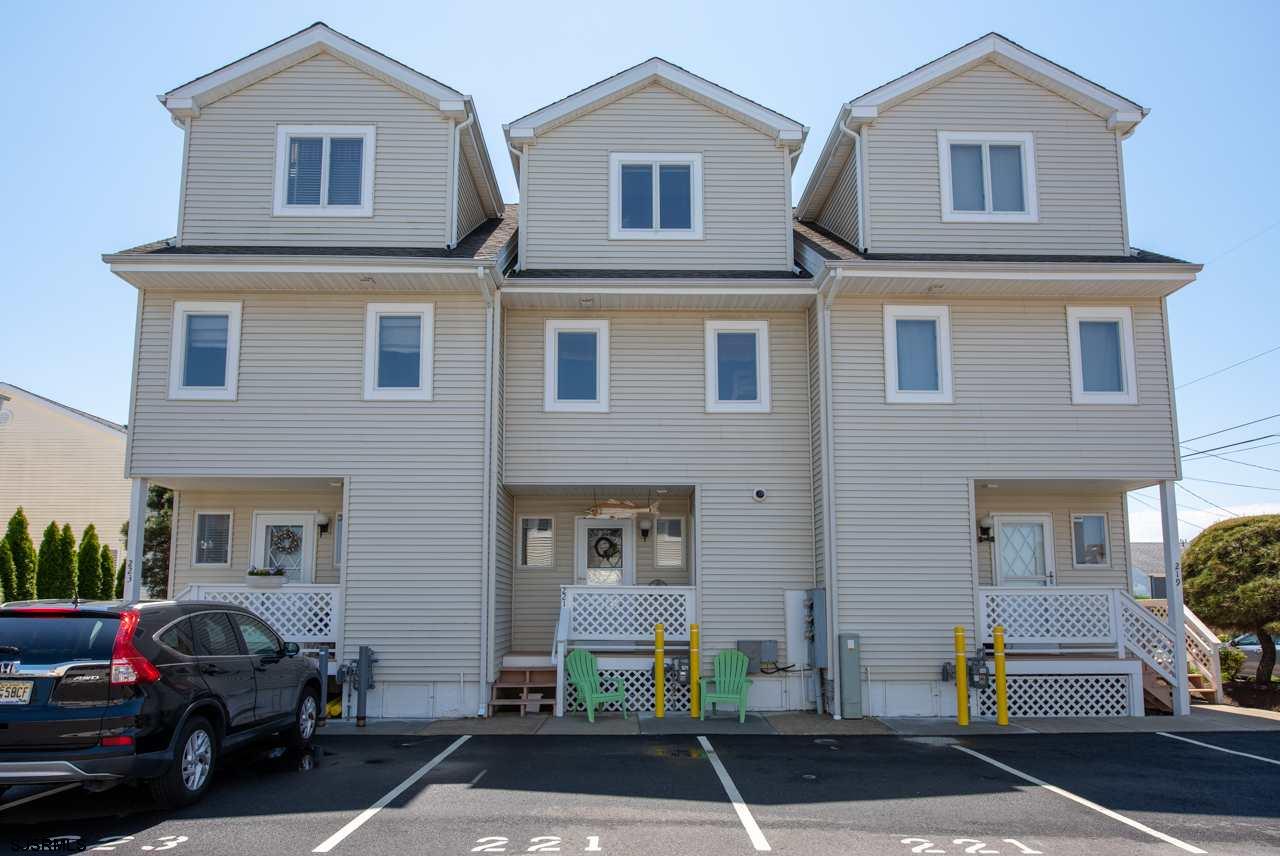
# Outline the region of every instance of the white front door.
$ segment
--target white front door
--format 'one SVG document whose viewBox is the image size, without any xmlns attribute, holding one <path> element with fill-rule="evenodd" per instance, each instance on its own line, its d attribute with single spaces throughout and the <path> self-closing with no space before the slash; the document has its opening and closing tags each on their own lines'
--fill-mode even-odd
<svg viewBox="0 0 1280 856">
<path fill-rule="evenodd" d="M 994 515 L 995 533 L 993 557 L 998 585 L 1035 586 L 1051 585 L 1054 581 L 1053 537 L 1052 522 L 1050 515 Z"/>
<path fill-rule="evenodd" d="M 575 554 L 575 575 L 578 584 L 619 586 L 634 585 L 635 568 L 634 545 L 634 520 L 628 519 L 596 518 L 579 517 L 576 521 Z"/>
<path fill-rule="evenodd" d="M 272 513 L 254 513 L 251 564 L 258 568 L 284 568 L 288 583 L 312 582 L 315 551 L 315 512 L 270 512 Z"/>
</svg>

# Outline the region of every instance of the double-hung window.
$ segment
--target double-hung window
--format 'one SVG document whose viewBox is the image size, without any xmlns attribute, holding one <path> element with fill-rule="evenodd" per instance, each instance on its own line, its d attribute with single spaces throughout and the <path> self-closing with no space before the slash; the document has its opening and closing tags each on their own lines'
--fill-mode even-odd
<svg viewBox="0 0 1280 856">
<path fill-rule="evenodd" d="M 707 412 L 769 412 L 771 405 L 768 330 L 768 321 L 706 321 L 705 326 L 705 374 L 706 408 Z"/>
<path fill-rule="evenodd" d="M 653 563 L 655 568 L 664 569 L 683 569 L 685 565 L 685 537 L 683 517 L 660 517 L 656 519 L 654 528 Z"/>
<path fill-rule="evenodd" d="M 1089 513 L 1085 514 L 1073 514 L 1071 518 L 1073 546 L 1073 566 L 1077 568 L 1108 567 L 1110 563 L 1108 517 L 1106 513 Z"/>
<path fill-rule="evenodd" d="M 610 239 L 701 239 L 702 233 L 702 156 L 697 154 L 654 153 L 615 153 L 610 155 Z"/>
<path fill-rule="evenodd" d="M 609 411 L 609 323 L 605 320 L 547 320 L 545 328 L 544 409 L 550 411 L 604 412 Z"/>
<path fill-rule="evenodd" d="M 230 565 L 230 558 L 232 523 L 232 513 L 228 511 L 196 511 L 195 516 L 192 561 L 192 566 L 212 566 L 225 567 Z"/>
<path fill-rule="evenodd" d="M 1136 404 L 1137 400 L 1132 313 L 1129 307 L 1069 307 L 1067 313 L 1072 383 L 1072 401 L 1077 404 Z"/>
<path fill-rule="evenodd" d="M 949 403 L 953 401 L 951 369 L 949 310 L 947 306 L 900 305 L 884 307 L 885 379 L 887 401 L 899 403 Z"/>
<path fill-rule="evenodd" d="M 372 303 L 367 305 L 364 356 L 364 396 L 366 400 L 432 400 L 433 304 Z"/>
<path fill-rule="evenodd" d="M 228 301 L 179 301 L 174 304 L 171 347 L 169 397 L 173 399 L 235 400 L 236 395 L 241 314 L 241 303 Z"/>
<path fill-rule="evenodd" d="M 314 216 L 367 217 L 372 215 L 374 166 L 376 135 L 375 126 L 278 126 L 274 206 L 273 213 L 278 216 Z"/>
<path fill-rule="evenodd" d="M 523 569 L 549 569 L 555 567 L 555 544 L 554 521 L 552 517 L 530 516 L 519 517 L 518 566 Z"/>
<path fill-rule="evenodd" d="M 943 220 L 957 222 L 1036 222 L 1038 218 L 1033 135 L 1026 133 L 972 133 L 938 132 L 938 140 Z"/>
</svg>

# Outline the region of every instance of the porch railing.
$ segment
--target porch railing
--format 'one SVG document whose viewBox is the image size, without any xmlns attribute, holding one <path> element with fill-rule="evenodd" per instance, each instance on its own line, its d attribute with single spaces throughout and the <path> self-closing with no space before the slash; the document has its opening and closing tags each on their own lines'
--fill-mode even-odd
<svg viewBox="0 0 1280 856">
<path fill-rule="evenodd" d="M 342 597 L 339 585 L 305 584 L 287 584 L 278 589 L 256 589 L 243 584 L 211 584 L 200 583 L 190 585 L 176 596 L 176 600 L 201 600 L 227 603 L 247 608 L 266 620 L 281 637 L 307 648 L 329 645 L 337 648 L 342 627 Z"/>
<path fill-rule="evenodd" d="M 1212 630 L 1193 612 L 1184 606 L 1184 623 L 1188 658 L 1200 673 L 1211 678 L 1217 703 L 1223 702 L 1220 651 L 1223 644 Z M 1166 599 L 1143 599 L 1138 602 L 1151 613 L 1163 621 L 1167 620 L 1168 608 Z"/>
</svg>

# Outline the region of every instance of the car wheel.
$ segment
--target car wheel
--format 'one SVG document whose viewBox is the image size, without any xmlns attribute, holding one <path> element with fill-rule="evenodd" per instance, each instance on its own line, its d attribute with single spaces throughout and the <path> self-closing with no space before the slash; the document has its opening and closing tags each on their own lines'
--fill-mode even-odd
<svg viewBox="0 0 1280 856">
<path fill-rule="evenodd" d="M 302 747 L 308 745 L 314 736 L 319 719 L 319 697 L 317 692 L 314 688 L 307 686 L 303 691 L 296 706 L 294 720 L 287 734 L 288 742 L 295 747 Z"/>
<path fill-rule="evenodd" d="M 179 735 L 175 757 L 169 769 L 161 776 L 148 782 L 153 798 L 163 807 L 177 807 L 192 804 L 200 799 L 209 786 L 217 756 L 216 734 L 210 723 L 204 717 L 192 717 L 186 724 Z"/>
</svg>

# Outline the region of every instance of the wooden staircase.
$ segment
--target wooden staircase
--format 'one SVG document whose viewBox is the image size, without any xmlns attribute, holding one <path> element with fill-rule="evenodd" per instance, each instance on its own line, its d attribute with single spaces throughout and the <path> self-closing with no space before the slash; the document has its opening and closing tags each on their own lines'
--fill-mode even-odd
<svg viewBox="0 0 1280 856">
<path fill-rule="evenodd" d="M 1142 672 L 1144 702 L 1148 711 L 1160 713 L 1172 713 L 1173 688 L 1164 680 L 1144 664 Z M 1198 699 L 1211 702 L 1215 699 L 1216 691 L 1211 678 L 1195 671 L 1188 671 L 1189 693 L 1193 701 Z"/>
<path fill-rule="evenodd" d="M 491 716 L 503 707 L 517 708 L 523 718 L 529 711 L 540 712 L 545 705 L 550 709 L 555 705 L 556 671 L 554 664 L 540 661 L 544 658 L 514 656 L 505 658 L 497 679 L 491 686 L 491 696 L 486 708 L 486 716 Z"/>
</svg>

